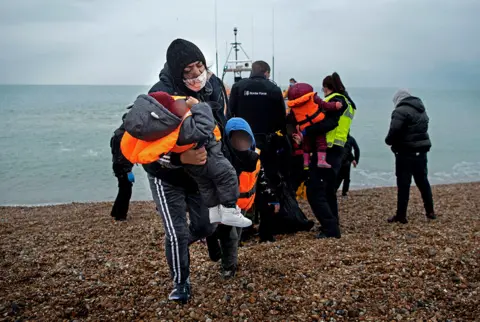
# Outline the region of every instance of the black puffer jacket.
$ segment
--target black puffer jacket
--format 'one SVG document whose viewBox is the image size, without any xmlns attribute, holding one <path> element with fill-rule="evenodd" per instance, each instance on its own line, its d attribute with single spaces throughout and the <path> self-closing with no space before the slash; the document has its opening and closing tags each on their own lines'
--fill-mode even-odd
<svg viewBox="0 0 480 322">
<path fill-rule="evenodd" d="M 431 143 L 428 132 L 429 119 L 426 112 L 423 102 L 417 97 L 410 96 L 401 100 L 396 106 L 392 114 L 390 129 L 388 134 L 385 140 L 386 144 L 392 146 L 392 151 L 402 153 L 428 152 L 431 147 Z"/>
<path fill-rule="evenodd" d="M 190 90 L 179 81 L 175 81 L 170 72 L 166 63 L 159 75 L 160 79 L 149 91 L 149 93 L 160 91 L 166 92 L 171 95 L 186 96 L 192 96 L 203 102 L 208 102 L 212 109 L 213 114 L 217 123 L 221 129 L 222 133 L 226 122 L 224 112 L 224 108 L 226 103 L 226 98 L 221 80 L 217 76 L 212 75 L 207 82 L 206 86 L 199 92 L 194 92 Z M 182 187 L 190 191 L 194 191 L 198 190 L 197 184 L 184 170 L 181 166 L 179 154 L 172 153 L 163 157 L 156 162 L 149 164 L 143 165 L 145 171 L 151 175 L 171 184 Z M 223 150 L 226 155 L 228 151 Z"/>
</svg>

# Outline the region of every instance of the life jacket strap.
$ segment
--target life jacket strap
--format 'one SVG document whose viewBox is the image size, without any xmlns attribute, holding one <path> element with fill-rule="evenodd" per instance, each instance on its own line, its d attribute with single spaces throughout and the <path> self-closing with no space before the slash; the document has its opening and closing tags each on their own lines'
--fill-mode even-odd
<svg viewBox="0 0 480 322">
<path fill-rule="evenodd" d="M 319 107 L 316 112 L 310 116 L 308 114 L 305 119 L 299 122 L 296 123 L 300 126 L 301 126 L 307 123 L 310 123 L 312 125 L 314 124 L 313 121 L 316 118 L 320 115 L 321 111 L 321 110 Z"/>
</svg>

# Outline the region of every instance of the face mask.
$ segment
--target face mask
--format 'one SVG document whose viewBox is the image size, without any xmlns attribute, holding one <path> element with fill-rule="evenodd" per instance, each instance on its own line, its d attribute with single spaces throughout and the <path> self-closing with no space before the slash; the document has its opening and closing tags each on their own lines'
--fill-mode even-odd
<svg viewBox="0 0 480 322">
<path fill-rule="evenodd" d="M 184 83 L 187 87 L 188 88 L 193 91 L 196 92 L 200 91 L 205 85 L 207 81 L 207 72 L 205 69 L 204 72 L 196 78 L 190 79 L 186 79 L 185 78 Z"/>
<path fill-rule="evenodd" d="M 296 85 L 294 83 L 290 83 L 290 86 Z"/>
</svg>

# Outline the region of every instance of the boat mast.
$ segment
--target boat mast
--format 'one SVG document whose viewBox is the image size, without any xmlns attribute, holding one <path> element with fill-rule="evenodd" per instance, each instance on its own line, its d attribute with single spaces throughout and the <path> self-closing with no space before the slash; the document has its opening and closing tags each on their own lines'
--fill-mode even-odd
<svg viewBox="0 0 480 322">
<path fill-rule="evenodd" d="M 224 77 L 227 72 L 232 72 L 234 75 L 234 82 L 237 82 L 242 79 L 242 72 L 251 72 L 251 67 L 252 61 L 241 45 L 241 43 L 237 41 L 237 34 L 238 30 L 236 27 L 233 29 L 234 33 L 234 41 L 231 45 L 231 47 L 226 60 L 223 70 L 222 80 L 223 82 Z M 240 60 L 238 57 L 240 50 L 247 59 Z M 235 59 L 233 60 L 229 60 L 233 50 Z"/>
<path fill-rule="evenodd" d="M 218 77 L 219 73 L 218 54 L 218 38 L 217 33 L 218 29 L 217 24 L 217 1 L 215 0 L 214 4 L 215 6 L 215 41 L 216 59 L 216 74 Z"/>
<path fill-rule="evenodd" d="M 273 82 L 275 79 L 275 60 L 274 53 L 275 49 L 274 45 L 275 41 L 275 18 L 274 20 L 275 14 L 275 8 L 273 5 L 272 10 L 272 72 L 271 74 Z"/>
</svg>

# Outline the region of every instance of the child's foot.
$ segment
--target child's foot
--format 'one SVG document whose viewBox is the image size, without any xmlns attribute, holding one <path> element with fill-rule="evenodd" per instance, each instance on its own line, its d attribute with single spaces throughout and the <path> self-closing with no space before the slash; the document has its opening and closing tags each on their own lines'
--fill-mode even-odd
<svg viewBox="0 0 480 322">
<path fill-rule="evenodd" d="M 309 153 L 305 153 L 303 154 L 304 162 L 304 169 L 307 170 L 309 169 L 310 159 L 310 155 Z"/>
<path fill-rule="evenodd" d="M 225 225 L 244 228 L 252 225 L 252 221 L 242 215 L 241 210 L 238 206 L 234 207 L 225 207 L 221 205 L 220 206 L 220 211 L 221 223 Z"/>
<path fill-rule="evenodd" d="M 318 161 L 317 162 L 317 167 L 322 168 L 331 168 L 331 165 L 326 162 L 326 152 L 317 152 Z"/>
<path fill-rule="evenodd" d="M 210 223 L 219 223 L 223 220 L 222 219 L 220 211 L 219 206 L 217 206 L 209 208 L 209 217 Z"/>
</svg>

